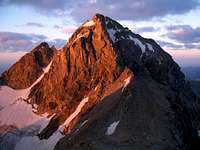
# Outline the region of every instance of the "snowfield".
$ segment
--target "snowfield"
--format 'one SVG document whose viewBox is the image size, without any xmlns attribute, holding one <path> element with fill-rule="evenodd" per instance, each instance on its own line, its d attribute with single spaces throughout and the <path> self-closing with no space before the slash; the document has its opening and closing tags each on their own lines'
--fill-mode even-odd
<svg viewBox="0 0 200 150">
<path fill-rule="evenodd" d="M 10 104 L 14 103 L 16 100 L 21 98 L 24 99 L 28 98 L 28 93 L 29 93 L 27 89 L 17 90 L 15 90 L 7 86 L 1 86 L 0 89 L 0 104 L 2 107 L 2 108 L 6 107 Z"/>
<path fill-rule="evenodd" d="M 0 124 L 3 125 L 13 125 L 18 128 L 24 128 L 31 125 L 36 124 L 41 127 L 43 126 L 43 127 L 47 125 L 49 121 L 49 119 L 46 114 L 40 116 L 33 113 L 32 107 L 31 105 L 26 103 L 23 99 L 20 99 L 12 104 L 11 104 L 0 111 Z"/>
<path fill-rule="evenodd" d="M 27 147 L 31 147 L 30 148 L 29 150 L 53 150 L 56 144 L 64 135 L 61 134 L 62 131 L 63 133 L 64 128 L 68 126 L 73 119 L 81 112 L 81 110 L 83 107 L 88 101 L 88 97 L 86 98 L 84 98 L 77 107 L 75 111 L 67 118 L 63 125 L 62 125 L 58 128 L 56 132 L 54 132 L 52 136 L 50 138 L 41 140 L 36 136 L 23 137 L 17 144 L 15 148 L 15 150 L 23 150 L 27 148 Z M 82 126 L 88 121 L 84 121 L 81 126 Z M 37 145 L 37 147 L 34 146 Z"/>
<path fill-rule="evenodd" d="M 31 88 L 41 81 L 44 76 L 50 69 L 52 62 L 52 60 L 47 67 L 43 69 L 43 72 L 41 76 L 28 88 L 27 89 L 15 90 L 7 86 L 1 86 L 0 89 L 0 104 L 1 108 L 0 113 L 0 122 L 1 134 L 4 133 L 1 137 L 0 146 L 4 146 L 10 149 L 12 145 L 16 145 L 15 144 L 20 141 L 24 143 L 24 139 L 37 138 L 35 135 L 47 126 L 52 116 L 48 118 L 48 114 L 38 115 L 33 112 L 35 111 L 32 107 L 32 105 L 27 103 L 28 96 L 30 92 Z M 30 149 L 35 147 L 36 149 L 35 145 L 25 145 L 24 150 L 28 147 L 28 149 Z M 4 127 L 16 127 L 10 131 L 5 131 Z M 19 145 L 21 145 L 18 143 L 16 149 L 21 150 L 23 150 Z"/>
</svg>

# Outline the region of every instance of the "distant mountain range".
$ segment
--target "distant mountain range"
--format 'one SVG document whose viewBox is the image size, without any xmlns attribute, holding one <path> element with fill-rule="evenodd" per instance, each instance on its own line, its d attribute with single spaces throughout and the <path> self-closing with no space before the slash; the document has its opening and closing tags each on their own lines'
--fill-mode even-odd
<svg viewBox="0 0 200 150">
<path fill-rule="evenodd" d="M 194 81 L 200 81 L 200 66 L 198 67 L 190 66 L 192 67 L 182 67 L 182 71 L 183 71 L 185 75 L 188 80 L 194 80 L 192 81 L 196 80 Z"/>
<path fill-rule="evenodd" d="M 194 90 L 194 92 L 200 96 L 200 67 L 183 67 L 182 70 L 184 73 L 186 77 L 186 79 L 190 81 L 192 89 Z"/>
</svg>

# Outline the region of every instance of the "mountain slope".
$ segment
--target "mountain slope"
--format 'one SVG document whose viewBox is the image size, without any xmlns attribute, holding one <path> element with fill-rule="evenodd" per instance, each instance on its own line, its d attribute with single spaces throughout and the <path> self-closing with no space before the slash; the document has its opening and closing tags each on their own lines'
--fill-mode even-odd
<svg viewBox="0 0 200 150">
<path fill-rule="evenodd" d="M 199 145 L 198 131 L 200 128 L 200 115 L 199 99 L 192 91 L 189 84 L 185 79 L 184 74 L 180 71 L 180 67 L 173 61 L 172 57 L 168 54 L 152 39 L 146 39 L 137 34 L 132 33 L 129 29 L 125 28 L 111 18 L 96 14 L 91 20 L 87 21 L 78 28 L 69 40 L 62 50 L 56 52 L 43 67 L 47 65 L 47 71 L 39 73 L 32 83 L 28 78 L 24 81 L 26 86 L 22 83 L 8 85 L 14 88 L 27 88 L 26 96 L 21 95 L 22 103 L 26 102 L 26 106 L 32 108 L 34 114 L 41 117 L 43 123 L 33 122 L 26 127 L 26 131 L 35 125 L 39 126 L 30 135 L 24 134 L 12 140 L 8 140 L 8 138 L 14 136 L 5 130 L 5 123 L 10 129 L 13 125 L 14 118 L 6 124 L 6 119 L 0 119 L 4 133 L 1 140 L 0 145 L 11 145 L 9 149 L 25 149 L 29 145 L 35 145 L 29 149 L 55 149 L 67 149 L 99 149 L 140 149 L 144 150 L 167 149 L 173 150 L 198 149 Z M 12 107 L 10 102 L 8 105 L 2 105 L 0 116 L 10 111 Z M 8 130 L 16 133 L 21 132 L 23 128 L 17 124 L 14 129 Z M 0 96 L 4 94 L 7 87 L 3 86 L 0 92 Z M 17 80 L 12 75 L 6 80 Z M 14 74 L 15 67 L 9 70 Z M 14 109 L 19 110 L 18 104 Z M 15 117 L 21 117 L 17 113 Z M 6 101 L 6 98 L 0 101 Z"/>
</svg>

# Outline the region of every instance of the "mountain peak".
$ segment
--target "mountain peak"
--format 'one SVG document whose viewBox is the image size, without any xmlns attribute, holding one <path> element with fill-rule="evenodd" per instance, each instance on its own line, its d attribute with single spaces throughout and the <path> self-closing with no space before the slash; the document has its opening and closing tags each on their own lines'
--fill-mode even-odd
<svg viewBox="0 0 200 150">
<path fill-rule="evenodd" d="M 3 85 L 7 85 L 15 89 L 22 89 L 27 88 L 33 84 L 36 80 L 43 72 L 43 68 L 44 68 L 49 64 L 53 57 L 56 52 L 56 50 L 49 47 L 48 43 L 44 42 L 43 42 L 31 50 L 32 51 L 26 54 L 17 62 L 4 72 L 0 78 L 0 84 Z M 20 77 L 19 75 L 20 73 Z"/>
<path fill-rule="evenodd" d="M 40 48 L 41 47 L 47 47 L 48 49 L 49 46 L 47 42 L 41 42 L 38 46 L 33 49 L 33 50 L 36 49 Z"/>
</svg>

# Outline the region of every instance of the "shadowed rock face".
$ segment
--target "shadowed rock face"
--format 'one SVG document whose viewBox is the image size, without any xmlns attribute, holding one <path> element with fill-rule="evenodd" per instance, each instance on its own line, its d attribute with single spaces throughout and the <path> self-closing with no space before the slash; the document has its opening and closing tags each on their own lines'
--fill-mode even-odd
<svg viewBox="0 0 200 150">
<path fill-rule="evenodd" d="M 0 79 L 0 84 L 3 85 L 7 85 L 15 89 L 22 89 L 30 87 L 39 77 L 43 72 L 43 68 L 47 66 L 52 59 L 54 54 L 55 50 L 51 49 L 47 43 L 43 42 L 32 50 L 30 53 L 28 53 L 21 58 L 18 62 L 13 65 L 7 70 L 3 73 Z"/>
<path fill-rule="evenodd" d="M 63 132 L 66 135 L 56 144 L 55 150 L 62 150 L 66 149 L 75 150 L 105 150 L 109 149 L 130 150 L 134 149 L 145 150 L 183 150 L 187 149 L 195 150 L 199 143 L 197 132 L 200 128 L 200 113 L 199 100 L 192 91 L 178 65 L 173 61 L 172 57 L 168 54 L 152 39 L 146 39 L 137 34 L 132 33 L 129 29 L 125 28 L 111 18 L 96 14 L 91 20 L 86 22 L 77 29 L 62 50 L 56 52 L 53 58 L 46 59 L 46 51 L 41 54 L 35 54 L 33 49 L 32 54 L 37 55 L 37 59 L 31 55 L 29 61 L 34 58 L 34 65 L 41 69 L 39 76 L 42 72 L 42 68 L 46 66 L 52 60 L 51 66 L 49 70 L 44 76 L 41 81 L 32 88 L 30 93 L 29 98 L 31 104 L 37 104 L 37 113 L 42 114 L 46 112 L 50 114 L 55 114 L 50 121 L 46 128 L 41 131 L 38 136 L 41 140 L 50 138 L 53 134 L 76 110 L 83 99 L 88 98 L 88 101 L 84 104 L 79 113 L 68 123 Z M 12 80 L 10 75 L 6 81 Z M 15 70 L 15 66 L 10 68 Z M 31 77 L 34 77 L 32 73 Z"/>
</svg>

